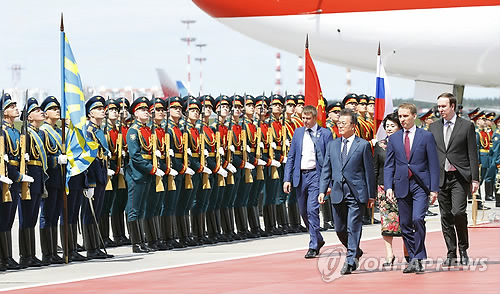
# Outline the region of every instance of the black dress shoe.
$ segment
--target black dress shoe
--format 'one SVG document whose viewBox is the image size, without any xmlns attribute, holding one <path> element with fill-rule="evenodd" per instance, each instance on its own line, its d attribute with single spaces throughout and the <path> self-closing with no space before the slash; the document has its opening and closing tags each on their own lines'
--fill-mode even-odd
<svg viewBox="0 0 500 294">
<path fill-rule="evenodd" d="M 415 273 L 418 274 L 423 274 L 425 271 L 424 267 L 421 260 L 417 260 L 415 268 Z"/>
<path fill-rule="evenodd" d="M 346 275 L 350 274 L 355 270 L 354 266 L 347 263 L 344 263 L 344 265 L 340 272 L 341 275 Z"/>
<path fill-rule="evenodd" d="M 314 249 L 309 249 L 306 254 L 305 257 L 307 259 L 309 259 L 317 257 L 318 253 L 318 251 Z"/>
<path fill-rule="evenodd" d="M 7 269 L 12 270 L 17 270 L 27 268 L 27 266 L 23 266 L 16 262 L 12 257 L 8 257 L 6 261 L 6 263 Z"/>
<path fill-rule="evenodd" d="M 147 253 L 150 251 L 146 250 L 139 245 L 141 244 L 135 244 L 133 245 L 132 246 L 132 252 L 135 253 Z"/>
<path fill-rule="evenodd" d="M 495 201 L 495 197 L 491 195 L 487 196 L 485 198 L 486 201 Z"/>
<path fill-rule="evenodd" d="M 427 212 L 425 214 L 426 218 L 427 217 L 437 216 L 439 214 L 429 211 L 431 210 L 427 210 Z"/>
<path fill-rule="evenodd" d="M 384 263 L 383 264 L 384 267 L 391 266 L 393 265 L 395 260 L 395 256 L 394 255 L 389 263 L 386 258 L 386 262 Z"/>
<path fill-rule="evenodd" d="M 458 264 L 458 262 L 456 257 L 447 257 L 447 259 L 443 262 L 442 266 L 448 267 L 453 266 L 459 265 Z"/>
<path fill-rule="evenodd" d="M 320 227 L 319 230 L 321 232 L 326 231 L 329 229 L 325 227 Z"/>
<path fill-rule="evenodd" d="M 102 252 L 97 252 L 101 250 L 94 249 L 92 250 L 88 250 L 87 253 L 87 259 L 106 259 L 106 255 Z"/>
<path fill-rule="evenodd" d="M 69 261 L 87 261 L 88 259 L 82 255 L 77 252 L 77 250 L 74 250 L 70 252 L 68 256 Z"/>
<path fill-rule="evenodd" d="M 325 241 L 320 241 L 322 242 L 319 242 L 317 250 L 318 254 L 320 253 L 320 249 L 325 245 Z"/>
<path fill-rule="evenodd" d="M 460 264 L 463 265 L 468 265 L 469 263 L 469 258 L 467 253 L 464 249 L 463 251 L 460 251 Z"/>
<path fill-rule="evenodd" d="M 484 204 L 480 201 L 479 203 L 478 201 L 478 210 L 488 210 L 492 208 L 485 206 L 487 205 L 482 205 Z"/>
<path fill-rule="evenodd" d="M 414 261 L 412 262 L 410 262 L 407 267 L 403 270 L 403 273 L 415 273 L 416 271 L 416 262 Z"/>
</svg>

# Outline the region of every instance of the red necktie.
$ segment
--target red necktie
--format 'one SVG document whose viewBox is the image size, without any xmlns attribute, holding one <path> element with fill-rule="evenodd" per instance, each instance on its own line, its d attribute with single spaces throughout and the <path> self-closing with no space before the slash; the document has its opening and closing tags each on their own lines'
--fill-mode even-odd
<svg viewBox="0 0 500 294">
<path fill-rule="evenodd" d="M 406 135 L 405 136 L 404 144 L 406 156 L 408 161 L 409 161 L 410 157 L 410 150 L 411 152 L 410 146 L 409 131 L 405 131 Z M 412 175 L 412 173 L 410 169 L 408 167 L 408 171 L 409 179 Z"/>
</svg>

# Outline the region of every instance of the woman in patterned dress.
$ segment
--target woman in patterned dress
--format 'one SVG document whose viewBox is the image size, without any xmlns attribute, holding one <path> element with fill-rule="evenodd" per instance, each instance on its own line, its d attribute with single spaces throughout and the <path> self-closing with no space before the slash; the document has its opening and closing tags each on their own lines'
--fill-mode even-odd
<svg viewBox="0 0 500 294">
<path fill-rule="evenodd" d="M 384 165 L 386 157 L 386 153 L 387 143 L 391 135 L 401 129 L 401 125 L 397 113 L 390 113 L 383 121 L 383 126 L 387 134 L 387 138 L 378 142 L 375 146 L 374 151 L 374 160 L 375 176 L 378 192 L 377 198 L 379 205 L 381 220 L 381 234 L 382 234 L 386 249 L 386 262 L 382 265 L 388 266 L 393 264 L 395 258 L 392 247 L 392 243 L 393 237 L 401 237 L 401 231 L 399 221 L 398 208 L 396 200 L 387 198 L 384 191 Z M 409 254 L 404 247 L 405 257 Z"/>
</svg>

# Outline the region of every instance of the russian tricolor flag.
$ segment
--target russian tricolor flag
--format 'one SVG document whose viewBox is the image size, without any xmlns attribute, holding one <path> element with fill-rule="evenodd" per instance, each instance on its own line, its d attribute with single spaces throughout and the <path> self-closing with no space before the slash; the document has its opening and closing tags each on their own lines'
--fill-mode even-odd
<svg viewBox="0 0 500 294">
<path fill-rule="evenodd" d="M 384 129 L 381 124 L 384 118 L 389 114 L 393 112 L 393 104 L 388 85 L 385 70 L 382 61 L 380 50 L 380 43 L 378 48 L 377 63 L 376 89 L 375 100 L 375 112 L 374 117 L 376 133 L 376 140 L 382 140 L 386 138 L 386 134 Z"/>
</svg>

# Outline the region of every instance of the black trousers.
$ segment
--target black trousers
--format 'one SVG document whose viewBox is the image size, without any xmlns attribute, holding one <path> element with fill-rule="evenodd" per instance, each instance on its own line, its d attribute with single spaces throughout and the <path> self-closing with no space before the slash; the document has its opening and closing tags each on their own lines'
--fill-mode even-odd
<svg viewBox="0 0 500 294">
<path fill-rule="evenodd" d="M 441 222 L 442 230 L 446 245 L 448 250 L 447 257 L 456 257 L 457 241 L 458 236 L 458 246 L 460 251 L 468 250 L 469 246 L 467 223 L 467 215 L 466 211 L 467 205 L 467 196 L 472 185 L 464 179 L 457 171 L 453 172 L 445 172 L 445 181 L 444 186 L 442 186 L 438 195 L 441 217 Z"/>
</svg>

